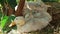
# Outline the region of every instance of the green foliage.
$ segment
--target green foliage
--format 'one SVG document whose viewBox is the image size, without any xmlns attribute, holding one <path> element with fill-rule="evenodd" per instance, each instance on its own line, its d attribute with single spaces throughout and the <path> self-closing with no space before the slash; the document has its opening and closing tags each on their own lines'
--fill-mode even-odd
<svg viewBox="0 0 60 34">
<path fill-rule="evenodd" d="M 48 2 L 58 2 L 60 0 L 43 0 L 41 1 Z"/>
<path fill-rule="evenodd" d="M 16 29 L 16 26 L 12 27 L 9 27 L 9 26 L 12 21 L 13 19 L 14 21 L 15 16 L 9 16 L 8 20 L 7 21 L 2 29 L 3 31 L 7 31 L 7 32 L 11 30 L 12 29 Z"/>
<path fill-rule="evenodd" d="M 1 24 L 0 25 L 3 31 L 9 31 L 13 28 L 14 29 L 16 29 L 16 26 L 11 28 L 10 29 L 9 25 L 11 22 L 11 20 L 14 20 L 15 16 L 4 16 L 4 14 L 2 14 L 1 7 L 0 8 L 0 22 Z M 2 7 L 4 7 L 4 3 L 7 3 L 14 9 L 16 5 L 17 5 L 16 0 L 0 0 L 0 5 L 1 3 Z M 2 19 L 1 20 L 1 18 L 2 18 Z"/>
<path fill-rule="evenodd" d="M 0 0 L 0 4 L 4 5 L 4 0 Z"/>
<path fill-rule="evenodd" d="M 3 7 L 5 2 L 6 3 L 7 3 L 14 9 L 15 6 L 17 5 L 16 0 L 0 0 L 0 3 Z"/>
<path fill-rule="evenodd" d="M 0 20 L 1 22 L 2 13 L 0 10 Z"/>
<path fill-rule="evenodd" d="M 16 0 L 7 0 L 8 4 L 14 9 L 16 5 L 17 5 Z"/>
<path fill-rule="evenodd" d="M 2 29 L 5 25 L 8 19 L 8 16 L 4 16 L 2 20 L 1 21 L 1 27 Z"/>
</svg>

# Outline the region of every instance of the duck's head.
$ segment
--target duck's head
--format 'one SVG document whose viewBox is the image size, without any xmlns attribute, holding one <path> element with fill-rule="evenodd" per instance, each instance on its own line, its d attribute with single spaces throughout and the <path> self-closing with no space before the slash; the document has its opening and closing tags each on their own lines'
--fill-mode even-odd
<svg viewBox="0 0 60 34">
<path fill-rule="evenodd" d="M 25 24 L 25 20 L 24 17 L 20 16 L 19 16 L 15 18 L 13 22 L 8 26 L 11 27 L 15 25 L 16 25 L 19 26 L 17 25 L 21 26 Z"/>
</svg>

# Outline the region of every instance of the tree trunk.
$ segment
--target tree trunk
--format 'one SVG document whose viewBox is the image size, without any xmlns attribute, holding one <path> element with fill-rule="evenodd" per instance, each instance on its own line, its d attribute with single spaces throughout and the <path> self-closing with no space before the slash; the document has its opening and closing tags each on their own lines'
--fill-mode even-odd
<svg viewBox="0 0 60 34">
<path fill-rule="evenodd" d="M 15 10 L 15 15 L 18 16 L 23 16 L 23 10 L 22 12 L 25 2 L 25 0 L 20 0 L 17 10 L 16 12 Z"/>
</svg>

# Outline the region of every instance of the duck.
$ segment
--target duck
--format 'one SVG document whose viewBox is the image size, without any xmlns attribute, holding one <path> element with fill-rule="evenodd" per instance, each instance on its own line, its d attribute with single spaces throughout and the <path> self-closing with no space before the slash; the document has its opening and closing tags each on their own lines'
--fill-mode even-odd
<svg viewBox="0 0 60 34">
<path fill-rule="evenodd" d="M 49 22 L 52 20 L 52 16 L 47 12 L 47 6 L 44 3 L 42 3 L 42 7 L 40 6 L 41 5 L 36 3 L 36 4 L 31 3 L 35 8 L 30 7 L 31 5 L 29 5 L 29 8 L 24 8 L 24 11 L 26 11 L 24 12 L 24 16 L 18 16 L 15 18 L 14 21 L 9 25 L 10 28 L 11 26 L 16 25 L 17 26 L 17 30 L 16 31 L 18 31 L 21 34 L 21 33 L 25 33 L 25 32 L 27 33 L 32 31 L 37 31 L 37 30 L 40 30 L 44 28 L 49 24 Z M 36 6 L 36 5 L 39 5 L 39 6 Z M 16 7 L 18 7 L 17 5 Z M 29 8 L 31 8 L 29 9 Z M 37 8 L 35 9 L 35 8 Z M 31 10 L 31 9 L 33 9 Z M 29 10 L 27 11 L 27 10 Z M 45 6 L 46 6 L 46 7 Z M 41 9 L 41 10 L 40 10 Z"/>
</svg>

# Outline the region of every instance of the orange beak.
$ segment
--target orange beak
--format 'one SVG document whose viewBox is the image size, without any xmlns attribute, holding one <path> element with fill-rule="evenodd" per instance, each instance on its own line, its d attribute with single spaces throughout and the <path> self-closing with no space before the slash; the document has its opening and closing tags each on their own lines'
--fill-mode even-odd
<svg viewBox="0 0 60 34">
<path fill-rule="evenodd" d="M 15 24 L 17 23 L 13 22 L 8 26 L 11 27 L 17 25 Z"/>
</svg>

